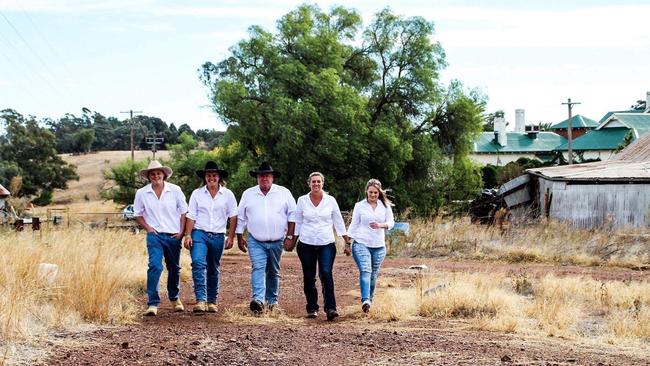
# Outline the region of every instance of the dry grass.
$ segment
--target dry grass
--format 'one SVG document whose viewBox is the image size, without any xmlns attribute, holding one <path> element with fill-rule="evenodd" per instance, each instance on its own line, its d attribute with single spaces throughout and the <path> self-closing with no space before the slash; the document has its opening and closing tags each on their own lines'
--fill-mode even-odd
<svg viewBox="0 0 650 366">
<path fill-rule="evenodd" d="M 552 275 L 530 280 L 524 276 L 510 277 L 502 273 L 477 273 L 473 274 L 429 273 L 422 280 L 422 287 L 414 285 L 404 288 L 379 289 L 370 314 L 371 318 L 379 320 L 397 320 L 410 319 L 416 316 L 443 319 L 464 319 L 471 329 L 549 336 L 557 336 L 617 344 L 637 343 L 643 347 L 650 338 L 650 282 L 597 281 L 590 278 L 576 277 L 558 278 Z"/>
<path fill-rule="evenodd" d="M 440 257 L 477 260 L 502 261 L 513 263 L 528 262 L 539 262 L 596 266 L 602 265 L 632 268 L 646 267 L 650 265 L 650 230 L 646 228 L 609 230 L 594 230 L 576 229 L 557 222 L 546 222 L 533 225 L 512 227 L 503 233 L 499 228 L 471 224 L 468 217 L 447 221 L 437 218 L 430 220 L 417 220 L 411 222 L 411 233 L 409 237 L 392 241 L 391 254 L 413 256 Z"/>
<path fill-rule="evenodd" d="M 53 202 L 57 204 L 67 204 L 75 202 L 92 201 L 100 199 L 99 192 L 104 183 L 103 172 L 113 166 L 131 158 L 131 151 L 103 151 L 89 154 L 81 155 L 60 154 L 60 156 L 67 162 L 77 166 L 77 173 L 80 177 L 80 181 L 68 181 L 69 190 L 55 190 L 54 195 Z M 151 151 L 135 151 L 135 160 L 142 160 L 153 157 Z M 157 159 L 169 157 L 168 151 L 159 151 L 155 154 Z"/>
<path fill-rule="evenodd" d="M 55 329 L 71 329 L 86 323 L 103 324 L 124 324 L 134 321 L 138 310 L 134 301 L 134 294 L 142 293 L 146 274 L 146 250 L 143 237 L 126 232 L 70 230 L 46 232 L 42 237 L 28 232 L 16 233 L 12 232 L 0 233 L 0 249 L 3 254 L 0 258 L 0 336 L 6 351 L 12 342 L 35 342 L 49 331 Z M 56 264 L 59 268 L 56 274 L 39 273 L 40 263 Z"/>
</svg>

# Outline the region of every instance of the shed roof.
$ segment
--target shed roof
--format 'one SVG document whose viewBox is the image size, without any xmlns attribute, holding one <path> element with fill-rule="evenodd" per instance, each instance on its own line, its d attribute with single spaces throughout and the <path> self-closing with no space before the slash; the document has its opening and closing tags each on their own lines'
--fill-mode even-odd
<svg viewBox="0 0 650 366">
<path fill-rule="evenodd" d="M 622 160 L 633 162 L 650 162 L 650 132 L 635 141 L 628 146 L 619 153 L 614 156 L 611 160 L 617 161 Z"/>
<path fill-rule="evenodd" d="M 10 195 L 10 193 L 5 187 L 0 184 L 0 197 L 5 197 Z"/>
<path fill-rule="evenodd" d="M 573 140 L 572 149 L 582 151 L 591 150 L 615 150 L 623 141 L 625 136 L 629 130 L 627 127 L 617 127 L 615 128 L 608 128 L 599 130 L 597 129 L 588 131 L 583 135 Z M 557 147 L 556 150 L 563 151 L 568 151 L 568 143 L 565 139 L 565 142 Z"/>
<path fill-rule="evenodd" d="M 507 146 L 502 146 L 495 142 L 495 132 L 483 132 L 474 143 L 473 153 L 533 153 L 552 152 L 554 148 L 566 141 L 565 138 L 553 132 L 538 132 L 534 138 L 531 136 L 535 135 L 524 132 L 507 132 Z"/>
<path fill-rule="evenodd" d="M 595 128 L 600 124 L 596 121 L 581 115 L 576 115 L 571 118 L 571 122 L 572 128 Z M 568 128 L 568 124 L 569 118 L 563 121 L 555 124 L 551 126 L 551 130 L 560 130 Z"/>
<path fill-rule="evenodd" d="M 550 180 L 569 181 L 606 182 L 613 181 L 639 181 L 650 182 L 650 162 L 632 162 L 621 160 L 617 161 L 600 162 L 570 165 L 542 168 L 527 169 L 526 172 L 536 175 L 541 176 Z"/>
</svg>

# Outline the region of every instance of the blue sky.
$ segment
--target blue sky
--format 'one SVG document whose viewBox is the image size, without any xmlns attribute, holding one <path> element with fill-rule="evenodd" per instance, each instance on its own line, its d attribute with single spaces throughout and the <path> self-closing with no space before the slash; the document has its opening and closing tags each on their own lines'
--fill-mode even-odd
<svg viewBox="0 0 650 366">
<path fill-rule="evenodd" d="M 132 109 L 178 124 L 187 123 L 193 128 L 226 128 L 211 111 L 206 89 L 198 79 L 197 70 L 204 61 L 216 62 L 228 56 L 228 48 L 247 36 L 246 29 L 253 23 L 273 31 L 277 19 L 305 1 L 246 1 L 78 0 L 0 0 L 0 109 L 12 108 L 23 114 L 56 118 L 66 113 L 81 114 L 81 108 L 86 107 L 108 116 L 127 117 L 121 111 Z M 466 86 L 480 88 L 489 98 L 488 111 L 505 110 L 507 120 L 514 122 L 514 108 L 526 109 L 526 123 L 558 122 L 567 117 L 566 107 L 561 105 L 568 97 L 583 104 L 574 107 L 574 112 L 597 120 L 607 111 L 627 108 L 650 91 L 650 32 L 646 27 L 650 6 L 648 1 L 569 0 L 565 1 L 373 1 L 316 1 L 323 10 L 341 4 L 358 10 L 367 24 L 375 13 L 387 6 L 399 15 L 424 17 L 437 25 L 434 40 L 443 44 L 449 65 L 441 74 L 443 83 L 459 78 Z"/>
</svg>

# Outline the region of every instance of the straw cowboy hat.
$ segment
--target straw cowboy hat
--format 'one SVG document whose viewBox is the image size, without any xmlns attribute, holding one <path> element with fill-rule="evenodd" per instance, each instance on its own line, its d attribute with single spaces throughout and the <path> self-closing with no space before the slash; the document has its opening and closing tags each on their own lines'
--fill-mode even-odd
<svg viewBox="0 0 650 366">
<path fill-rule="evenodd" d="M 277 178 L 281 176 L 280 172 L 274 170 L 268 162 L 263 162 L 257 170 L 253 170 L 249 171 L 250 175 L 255 178 L 260 174 L 272 173 L 274 178 Z"/>
<path fill-rule="evenodd" d="M 166 166 L 164 166 L 159 162 L 156 160 L 151 160 L 147 168 L 139 171 L 139 175 L 144 178 L 148 180 L 148 175 L 150 171 L 155 170 L 162 170 L 165 174 L 167 179 L 171 177 L 173 172 L 171 168 Z"/>
<path fill-rule="evenodd" d="M 207 163 L 206 161 L 205 168 L 202 170 L 197 170 L 196 173 L 198 177 L 202 180 L 204 179 L 206 173 L 209 172 L 216 172 L 219 174 L 219 178 L 221 179 L 225 179 L 227 178 L 229 174 L 227 171 L 220 169 L 219 168 L 216 162 L 212 161 L 208 161 Z"/>
</svg>

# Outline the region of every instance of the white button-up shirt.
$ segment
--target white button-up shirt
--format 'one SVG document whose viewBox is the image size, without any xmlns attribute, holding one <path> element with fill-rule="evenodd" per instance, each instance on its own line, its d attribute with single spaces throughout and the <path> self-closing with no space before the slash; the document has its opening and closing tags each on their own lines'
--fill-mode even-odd
<svg viewBox="0 0 650 366">
<path fill-rule="evenodd" d="M 387 207 L 379 200 L 374 210 L 366 199 L 356 203 L 353 211 L 352 220 L 348 230 L 348 235 L 358 242 L 364 244 L 368 247 L 376 248 L 385 246 L 385 230 L 390 229 L 394 226 L 394 219 L 391 207 Z M 370 222 L 385 223 L 388 225 L 387 229 L 382 228 L 374 229 L 369 226 Z"/>
<path fill-rule="evenodd" d="M 179 186 L 165 181 L 160 198 L 157 197 L 150 183 L 139 189 L 136 193 L 134 203 L 134 216 L 139 216 L 143 217 L 147 224 L 151 226 L 157 231 L 163 233 L 177 233 L 181 232 L 180 221 L 180 217 L 187 212 L 188 206 L 185 200 L 185 196 Z"/>
<path fill-rule="evenodd" d="M 296 224 L 296 235 L 299 235 L 302 243 L 313 245 L 326 245 L 335 241 L 332 226 L 336 229 L 338 236 L 346 235 L 347 234 L 342 216 L 338 205 L 335 198 L 325 193 L 324 192 L 321 202 L 315 207 L 308 194 L 299 197 L 293 217 Z"/>
<path fill-rule="evenodd" d="M 234 194 L 230 190 L 225 187 L 221 186 L 213 198 L 205 185 L 193 191 L 190 198 L 187 216 L 191 220 L 195 221 L 194 228 L 215 233 L 225 233 L 228 219 L 233 216 L 237 216 L 237 203 Z"/>
<path fill-rule="evenodd" d="M 242 195 L 238 210 L 238 219 L 236 233 L 241 235 L 246 227 L 250 233 L 257 241 L 276 241 L 284 238 L 287 230 L 287 224 L 292 214 L 296 207 L 296 203 L 290 191 L 284 187 L 278 185 L 272 184 L 271 188 L 265 196 L 258 185 L 247 189 Z"/>
</svg>

